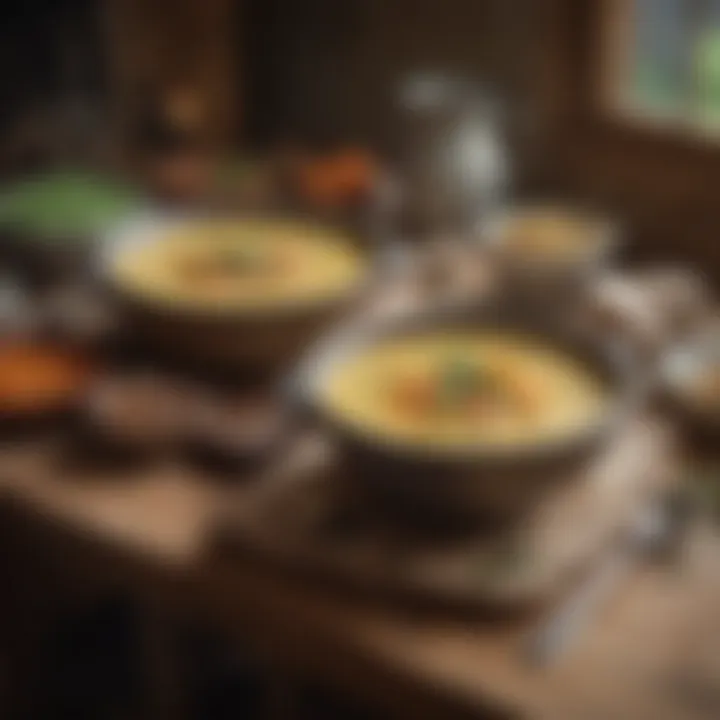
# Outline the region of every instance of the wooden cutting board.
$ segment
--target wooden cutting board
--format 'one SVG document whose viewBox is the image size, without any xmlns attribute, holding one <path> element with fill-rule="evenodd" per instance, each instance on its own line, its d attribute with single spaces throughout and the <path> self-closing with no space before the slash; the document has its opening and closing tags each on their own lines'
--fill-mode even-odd
<svg viewBox="0 0 720 720">
<path fill-rule="evenodd" d="M 579 475 L 555 486 L 529 515 L 511 528 L 451 538 L 430 537 L 385 517 L 382 511 L 364 500 L 330 445 L 319 436 L 301 437 L 277 465 L 268 469 L 255 486 L 223 510 L 218 526 L 218 539 L 222 549 L 240 550 L 275 561 L 285 567 L 371 594 L 457 608 L 507 611 L 532 607 L 552 598 L 626 529 L 648 503 L 670 488 L 676 477 L 674 435 L 658 421 L 646 418 L 634 422 L 603 454 L 592 461 Z"/>
</svg>

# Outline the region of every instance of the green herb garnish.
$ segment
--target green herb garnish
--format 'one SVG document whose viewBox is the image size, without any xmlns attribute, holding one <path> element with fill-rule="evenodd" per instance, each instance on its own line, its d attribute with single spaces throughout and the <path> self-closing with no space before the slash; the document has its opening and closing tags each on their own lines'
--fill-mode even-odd
<svg viewBox="0 0 720 720">
<path fill-rule="evenodd" d="M 481 393 L 486 392 L 492 385 L 491 375 L 478 363 L 461 357 L 451 357 L 441 366 L 438 390 L 438 401 L 444 407 L 452 409 L 463 406 L 470 400 L 475 398 Z"/>
</svg>

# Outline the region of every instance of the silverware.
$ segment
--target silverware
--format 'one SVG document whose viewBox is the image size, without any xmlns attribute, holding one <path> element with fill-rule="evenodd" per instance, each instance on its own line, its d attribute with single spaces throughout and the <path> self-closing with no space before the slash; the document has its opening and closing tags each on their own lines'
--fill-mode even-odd
<svg viewBox="0 0 720 720">
<path fill-rule="evenodd" d="M 666 498 L 652 504 L 641 512 L 625 534 L 600 564 L 561 605 L 532 632 L 528 643 L 523 649 L 528 663 L 536 667 L 545 667 L 554 663 L 562 656 L 589 626 L 614 593 L 639 565 L 651 557 L 669 549 L 678 537 L 680 515 L 675 510 L 675 499 Z"/>
</svg>

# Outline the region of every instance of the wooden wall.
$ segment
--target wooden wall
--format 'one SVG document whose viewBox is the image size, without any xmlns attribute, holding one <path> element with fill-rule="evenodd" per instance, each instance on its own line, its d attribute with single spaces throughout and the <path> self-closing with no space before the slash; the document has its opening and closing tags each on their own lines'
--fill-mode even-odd
<svg viewBox="0 0 720 720">
<path fill-rule="evenodd" d="M 107 28 L 113 73 L 113 89 L 115 108 L 121 134 L 129 131 L 138 112 L 152 99 L 164 104 L 183 106 L 175 112 L 194 116 L 192 122 L 200 126 L 203 134 L 214 141 L 223 142 L 231 136 L 237 110 L 237 98 L 240 79 L 237 74 L 239 66 L 234 60 L 235 38 L 240 17 L 234 0 L 107 0 Z"/>
<path fill-rule="evenodd" d="M 630 124 L 599 107 L 597 69 L 600 25 L 610 4 L 609 0 L 538 0 L 532 55 L 525 68 L 531 113 L 538 121 L 539 132 L 532 148 L 534 183 L 557 189 L 561 194 L 574 195 L 608 208 L 625 221 L 629 236 L 628 256 L 639 261 L 678 261 L 699 268 L 720 286 L 720 245 L 716 238 L 720 222 L 720 210 L 715 191 L 720 174 L 720 143 L 669 131 L 659 132 L 648 126 Z"/>
<path fill-rule="evenodd" d="M 274 87 L 274 97 L 268 98 L 268 87 L 256 89 L 273 115 L 256 121 L 255 125 L 272 126 L 277 133 L 337 134 L 368 139 L 382 145 L 391 144 L 393 139 L 393 96 L 401 77 L 407 73 L 427 69 L 437 69 L 496 82 L 512 92 L 517 75 L 518 57 L 515 35 L 525 20 L 515 12 L 522 0 L 326 0 L 245 0 L 245 5 L 255 9 L 265 25 L 260 46 L 251 53 L 248 75 L 267 79 Z"/>
<path fill-rule="evenodd" d="M 115 95 L 122 126 L 128 123 L 146 94 L 179 85 L 191 87 L 207 111 L 209 132 L 217 137 L 248 136 L 295 134 L 355 137 L 386 145 L 394 139 L 392 100 L 401 77 L 416 70 L 437 69 L 493 82 L 517 98 L 517 80 L 523 76 L 525 45 L 523 33 L 528 25 L 527 0 L 108 0 L 108 29 L 115 73 Z"/>
</svg>

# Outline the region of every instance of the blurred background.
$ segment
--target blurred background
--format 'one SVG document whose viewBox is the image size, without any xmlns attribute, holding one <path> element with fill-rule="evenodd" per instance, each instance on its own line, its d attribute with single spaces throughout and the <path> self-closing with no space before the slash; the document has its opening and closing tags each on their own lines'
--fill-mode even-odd
<svg viewBox="0 0 720 720">
<path fill-rule="evenodd" d="M 2 22 L 2 172 L 50 153 L 132 155 L 158 139 L 159 125 L 229 152 L 252 154 L 272 148 L 356 145 L 386 156 L 397 153 L 404 131 L 397 100 L 400 86 L 408 77 L 427 71 L 473 79 L 502 101 L 504 131 L 509 137 L 517 186 L 569 192 L 610 204 L 633 221 L 639 251 L 684 256 L 714 264 L 712 184 L 718 157 L 714 147 L 718 121 L 718 4 L 710 0 L 567 3 L 560 0 L 423 2 L 351 0 L 342 4 L 321 0 L 134 2 L 130 0 L 8 3 Z"/>
</svg>

